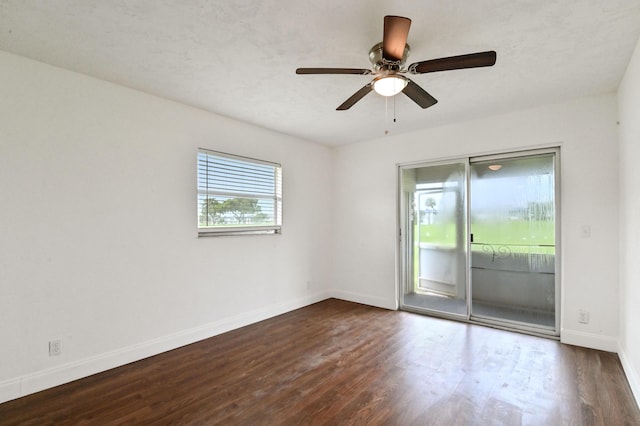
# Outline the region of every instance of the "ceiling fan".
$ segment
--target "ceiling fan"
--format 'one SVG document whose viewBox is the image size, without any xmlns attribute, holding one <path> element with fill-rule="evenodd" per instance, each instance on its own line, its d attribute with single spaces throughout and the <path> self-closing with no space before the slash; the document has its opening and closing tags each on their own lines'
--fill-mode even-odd
<svg viewBox="0 0 640 426">
<path fill-rule="evenodd" d="M 492 66 L 496 61 L 496 51 L 489 51 L 455 56 L 429 60 L 413 63 L 404 69 L 403 67 L 410 50 L 407 39 L 411 23 L 409 18 L 397 16 L 384 16 L 384 24 L 383 41 L 375 45 L 370 49 L 369 58 L 373 66 L 373 70 L 353 68 L 298 68 L 295 74 L 339 74 L 372 75 L 374 78 L 340 105 L 336 110 L 347 110 L 373 90 L 384 96 L 393 96 L 402 92 L 417 104 L 424 109 L 437 103 L 436 99 L 409 78 L 404 74 L 422 74 L 434 72 L 470 68 Z"/>
</svg>

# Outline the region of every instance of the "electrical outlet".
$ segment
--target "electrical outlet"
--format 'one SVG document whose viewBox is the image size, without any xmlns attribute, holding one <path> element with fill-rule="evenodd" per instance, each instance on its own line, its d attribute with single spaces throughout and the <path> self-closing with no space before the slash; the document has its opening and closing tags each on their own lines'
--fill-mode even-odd
<svg viewBox="0 0 640 426">
<path fill-rule="evenodd" d="M 62 352 L 62 341 L 59 339 L 55 340 L 53 340 L 49 341 L 49 356 L 57 356 L 61 354 Z"/>
<path fill-rule="evenodd" d="M 579 311 L 579 323 L 586 324 L 590 323 L 589 322 L 589 311 L 587 311 L 582 309 L 580 310 Z"/>
</svg>

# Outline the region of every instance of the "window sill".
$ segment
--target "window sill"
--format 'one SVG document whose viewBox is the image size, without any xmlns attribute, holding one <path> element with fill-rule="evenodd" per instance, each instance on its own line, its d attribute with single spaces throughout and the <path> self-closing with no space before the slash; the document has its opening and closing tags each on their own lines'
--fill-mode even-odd
<svg viewBox="0 0 640 426">
<path fill-rule="evenodd" d="M 276 235 L 281 234 L 282 231 L 280 227 L 276 228 L 270 227 L 259 228 L 253 227 L 255 228 L 230 228 L 211 230 L 198 230 L 198 238 L 205 237 L 229 236 L 252 235 Z"/>
</svg>

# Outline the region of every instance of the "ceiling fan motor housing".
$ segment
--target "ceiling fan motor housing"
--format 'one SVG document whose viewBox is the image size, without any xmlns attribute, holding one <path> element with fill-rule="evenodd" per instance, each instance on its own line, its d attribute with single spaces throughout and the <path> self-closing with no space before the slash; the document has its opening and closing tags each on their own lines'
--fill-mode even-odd
<svg viewBox="0 0 640 426">
<path fill-rule="evenodd" d="M 405 46 L 402 58 L 400 60 L 396 61 L 385 59 L 383 55 L 383 43 L 381 42 L 372 47 L 369 52 L 369 59 L 372 64 L 374 71 L 388 70 L 389 71 L 399 71 L 405 63 L 408 56 L 410 52 L 410 48 L 409 44 L 405 44 Z"/>
</svg>

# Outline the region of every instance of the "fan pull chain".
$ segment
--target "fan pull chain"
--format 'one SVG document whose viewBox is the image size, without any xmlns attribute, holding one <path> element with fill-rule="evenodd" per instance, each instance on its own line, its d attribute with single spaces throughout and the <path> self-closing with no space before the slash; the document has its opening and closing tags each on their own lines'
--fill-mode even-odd
<svg viewBox="0 0 640 426">
<path fill-rule="evenodd" d="M 385 121 L 384 119 L 385 126 L 387 125 L 388 121 L 388 97 L 385 97 Z M 387 135 L 389 134 L 389 130 L 387 129 L 385 129 L 384 134 Z"/>
<path fill-rule="evenodd" d="M 396 123 L 396 95 L 394 95 L 393 98 L 393 122 Z"/>
<path fill-rule="evenodd" d="M 389 97 L 385 97 L 385 118 L 384 122 L 389 124 L 389 108 L 388 101 Z M 392 96 L 393 100 L 393 106 L 392 104 L 393 112 L 393 118 L 392 120 L 394 124 L 397 123 L 396 108 L 396 96 Z M 384 134 L 387 135 L 389 134 L 389 130 L 385 128 Z"/>
<path fill-rule="evenodd" d="M 389 98 L 385 97 L 385 123 L 387 123 L 388 117 L 388 99 Z"/>
</svg>

